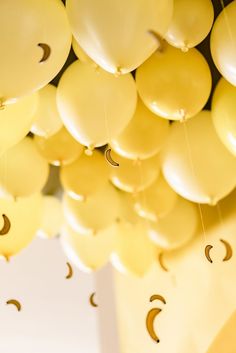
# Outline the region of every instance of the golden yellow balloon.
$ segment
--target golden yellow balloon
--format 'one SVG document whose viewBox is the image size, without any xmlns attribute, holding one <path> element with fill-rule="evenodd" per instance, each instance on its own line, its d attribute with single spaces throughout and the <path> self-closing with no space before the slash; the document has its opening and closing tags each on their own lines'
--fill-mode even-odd
<svg viewBox="0 0 236 353">
<path fill-rule="evenodd" d="M 63 224 L 64 218 L 62 210 L 62 205 L 60 200 L 54 196 L 43 196 L 42 213 L 41 221 L 39 227 L 37 231 L 37 236 L 41 237 L 42 238 L 48 238 L 46 239 L 52 238 L 59 234 Z"/>
<path fill-rule="evenodd" d="M 95 66 L 96 67 L 97 65 L 84 51 L 74 37 L 73 36 L 72 43 L 72 47 L 75 54 L 80 61 L 87 63 L 89 63 Z"/>
<path fill-rule="evenodd" d="M 93 1 L 83 0 L 67 0 L 66 5 L 68 15 L 72 29 L 73 34 L 85 52 L 100 66 L 105 70 L 112 73 L 120 72 L 125 73 L 132 71 L 148 58 L 158 47 L 159 43 L 149 31 L 154 31 L 161 35 L 165 34 L 170 23 L 173 10 L 173 0 L 149 0 L 148 2 L 144 0 L 132 0 L 128 1 L 124 0 L 97 0 Z"/>
<path fill-rule="evenodd" d="M 76 141 L 66 129 L 63 126 L 57 133 L 52 136 L 48 138 L 37 136 L 34 137 L 34 140 L 38 148 L 40 153 L 49 163 L 53 165 L 58 166 L 71 163 L 83 153 L 83 146 Z"/>
<path fill-rule="evenodd" d="M 174 10 L 172 20 L 167 32 L 165 38 L 170 44 L 185 51 L 188 51 L 188 49 L 196 46 L 206 38 L 211 29 L 214 19 L 214 9 L 211 0 L 174 0 Z"/>
<path fill-rule="evenodd" d="M 33 124 L 30 131 L 37 135 L 48 138 L 58 132 L 62 128 L 63 124 L 58 112 L 56 102 L 56 87 L 50 84 L 48 84 L 38 92 L 39 98 L 38 106 L 33 118 L 34 119 Z"/>
<path fill-rule="evenodd" d="M 28 196 L 41 191 L 47 180 L 49 173 L 49 166 L 45 159 L 39 153 L 33 139 L 27 137 L 3 154 L 0 159 L 0 187 L 15 198 Z"/>
<path fill-rule="evenodd" d="M 236 184 L 235 178 L 236 168 L 236 160 L 225 147 L 221 142 L 217 135 L 213 125 L 211 114 L 209 111 L 203 111 L 183 124 L 177 122 L 172 124 L 168 142 L 165 146 L 162 155 L 162 170 L 167 181 L 174 190 L 183 197 L 191 201 L 200 203 L 215 204 L 233 190 Z"/>
<path fill-rule="evenodd" d="M 16 98 L 23 96 L 41 88 L 51 81 L 61 69 L 65 62 L 69 53 L 71 45 L 71 32 L 63 3 L 59 0 L 14 0 L 10 1 L 4 0 L 0 2 L 0 19 L 1 45 L 0 68 L 0 101 L 4 103 Z"/>
<path fill-rule="evenodd" d="M 198 50 L 194 48 L 185 53 L 165 43 L 163 51 L 154 53 L 146 62 L 137 69 L 136 76 L 137 88 L 142 100 L 148 108 L 156 114 L 164 118 L 174 120 L 181 120 L 192 117 L 202 110 L 210 95 L 212 82 L 211 77 L 211 73 L 207 62 L 203 56 Z"/>
<path fill-rule="evenodd" d="M 126 158 L 137 160 L 138 159 L 146 159 L 151 157 L 158 153 L 166 140 L 168 135 L 169 129 L 169 121 L 159 118 L 148 109 L 145 106 L 139 98 L 136 111 L 132 119 L 126 128 L 122 132 L 120 135 L 113 139 L 110 144 L 112 148 L 118 154 Z"/>
<path fill-rule="evenodd" d="M 101 69 L 97 69 L 88 64 L 76 61 L 64 73 L 59 83 L 57 95 L 57 101 L 60 114 L 65 125 L 72 135 L 82 144 L 89 147 L 98 147 L 106 144 L 114 137 L 118 135 L 127 125 L 135 112 L 137 97 L 135 82 L 131 74 L 124 75 L 117 77 L 108 73 Z"/>
</svg>

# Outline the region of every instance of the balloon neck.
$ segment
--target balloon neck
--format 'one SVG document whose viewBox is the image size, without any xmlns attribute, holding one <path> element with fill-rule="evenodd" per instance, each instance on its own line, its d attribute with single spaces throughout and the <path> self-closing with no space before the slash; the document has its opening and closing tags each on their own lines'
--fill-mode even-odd
<svg viewBox="0 0 236 353">
<path fill-rule="evenodd" d="M 209 197 L 208 204 L 211 206 L 216 206 L 218 202 L 218 200 L 217 199 L 213 197 Z"/>
<path fill-rule="evenodd" d="M 94 144 L 93 146 L 92 144 L 88 146 L 85 150 L 85 154 L 88 156 L 92 156 L 93 154 L 94 148 Z"/>
<path fill-rule="evenodd" d="M 115 77 L 117 77 L 121 76 L 122 72 L 122 69 L 119 65 L 116 69 L 115 74 L 114 72 Z"/>
<path fill-rule="evenodd" d="M 7 260 L 5 261 L 9 263 L 10 261 L 10 256 L 8 255 L 3 255 L 5 260 Z"/>
<path fill-rule="evenodd" d="M 186 53 L 187 51 L 188 53 L 189 49 L 187 41 L 184 41 L 182 47 L 181 48 L 182 52 Z"/>
<path fill-rule="evenodd" d="M 180 122 L 184 123 L 182 122 L 186 122 L 187 118 L 186 119 L 187 115 L 186 110 L 184 109 L 179 109 L 178 114 L 180 121 Z"/>
<path fill-rule="evenodd" d="M 5 100 L 2 98 L 0 98 L 0 110 L 4 110 L 6 106 L 5 104 Z"/>
</svg>

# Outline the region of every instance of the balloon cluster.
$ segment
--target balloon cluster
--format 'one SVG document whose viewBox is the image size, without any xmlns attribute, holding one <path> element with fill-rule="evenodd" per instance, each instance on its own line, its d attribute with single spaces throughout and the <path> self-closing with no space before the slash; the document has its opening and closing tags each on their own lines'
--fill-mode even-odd
<svg viewBox="0 0 236 353">
<path fill-rule="evenodd" d="M 158 257 L 158 253 L 180 247 L 194 237 L 198 224 L 197 203 L 215 204 L 233 190 L 236 184 L 236 121 L 236 52 L 234 42 L 236 35 L 236 0 L 225 8 L 214 23 L 214 12 L 211 0 L 66 0 L 66 6 L 59 0 L 0 0 L 1 54 L 0 59 L 0 212 L 10 219 L 11 227 L 8 233 L 0 237 L 0 254 L 8 259 L 30 243 L 36 234 L 50 238 L 60 233 L 62 246 L 70 260 L 81 268 L 93 270 L 100 268 L 110 259 L 116 268 L 143 275 Z M 223 77 L 214 92 L 211 111 L 203 110 L 211 94 L 212 82 L 210 69 L 203 55 L 195 47 L 207 37 L 213 24 L 211 50 L 213 60 Z M 44 195 L 43 191 L 49 176 L 49 164 L 58 167 L 63 192 L 56 195 Z M 64 65 L 69 55 L 71 44 L 78 59 L 65 69 Z M 58 87 L 50 83 L 64 66 Z"/>
</svg>

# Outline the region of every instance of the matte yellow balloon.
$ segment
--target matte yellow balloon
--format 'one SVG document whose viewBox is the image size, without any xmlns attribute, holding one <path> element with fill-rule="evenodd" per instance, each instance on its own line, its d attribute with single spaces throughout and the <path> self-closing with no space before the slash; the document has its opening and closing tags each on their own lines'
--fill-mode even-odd
<svg viewBox="0 0 236 353">
<path fill-rule="evenodd" d="M 43 196 L 42 212 L 42 216 L 38 231 L 37 232 L 37 236 L 41 237 L 42 238 L 48 238 L 46 239 L 52 238 L 59 234 L 63 224 L 64 218 L 62 209 L 62 205 L 60 200 L 54 196 Z"/>
<path fill-rule="evenodd" d="M 47 180 L 49 173 L 49 166 L 47 162 L 40 154 L 32 138 L 27 137 L 3 154 L 0 159 L 0 186 L 8 193 L 14 197 L 21 197 L 28 196 L 41 191 Z"/>
<path fill-rule="evenodd" d="M 110 144 L 113 150 L 120 155 L 126 158 L 137 160 L 138 159 L 146 159 L 151 157 L 158 153 L 166 140 L 168 135 L 169 129 L 169 121 L 159 118 L 148 109 L 145 106 L 139 98 L 136 111 L 132 119 L 126 128 L 122 132 L 119 136 L 113 139 Z"/>
<path fill-rule="evenodd" d="M 135 111 L 137 99 L 137 95 L 135 82 L 131 74 L 124 75 L 117 77 L 108 73 L 101 69 L 97 69 L 88 64 L 76 61 L 64 73 L 59 83 L 57 95 L 57 101 L 60 114 L 64 124 L 77 141 L 86 146 L 97 147 L 104 145 L 117 135 L 127 126 Z"/>
<path fill-rule="evenodd" d="M 235 176 L 236 174 L 236 160 L 232 154 L 227 150 L 218 137 L 214 128 L 210 111 L 203 111 L 183 124 L 177 122 L 172 124 L 168 142 L 165 146 L 162 156 L 162 170 L 167 181 L 174 190 L 183 197 L 194 202 L 214 204 L 231 192 L 234 188 L 236 184 Z"/>
<path fill-rule="evenodd" d="M 137 69 L 136 76 L 137 88 L 142 100 L 149 109 L 161 117 L 173 120 L 181 120 L 185 118 L 189 118 L 200 112 L 206 103 L 210 95 L 212 82 L 211 77 L 211 73 L 207 62 L 203 56 L 198 50 L 194 48 L 185 53 L 165 43 L 163 51 L 154 53 L 146 62 Z"/>
<path fill-rule="evenodd" d="M 211 53 L 215 64 L 218 69 L 224 78 L 232 84 L 236 86 L 236 49 L 235 45 L 236 33 L 236 24 L 235 20 L 236 14 L 236 1 L 234 0 L 229 5 L 225 7 L 216 20 L 213 27 L 211 35 Z"/>
<path fill-rule="evenodd" d="M 60 173 L 60 178 L 62 185 L 68 194 L 73 198 L 79 200 L 83 200 L 89 196 L 93 194 L 99 189 L 103 187 L 107 182 L 109 175 L 109 170 L 107 162 L 101 152 L 93 151 L 93 154 L 91 156 L 84 153 L 76 160 L 72 163 L 66 166 L 62 166 Z"/>
<path fill-rule="evenodd" d="M 110 179 L 113 184 L 119 189 L 127 192 L 134 193 L 144 190 L 152 184 L 156 180 L 159 175 L 160 171 L 160 161 L 158 155 L 148 159 L 140 161 L 135 161 L 124 158 L 112 152 L 112 157 L 118 164 L 119 162 L 119 167 L 115 168 L 111 166 L 110 169 Z"/>
<path fill-rule="evenodd" d="M 62 128 L 63 124 L 57 109 L 56 100 L 56 87 L 50 84 L 48 84 L 38 92 L 39 98 L 38 106 L 33 118 L 34 119 L 33 124 L 30 131 L 37 135 L 48 138 L 58 132 Z"/>
<path fill-rule="evenodd" d="M 66 254 L 69 260 L 77 267 L 81 270 L 85 272 L 89 272 L 100 269 L 102 267 L 108 262 L 110 255 L 114 248 L 114 230 L 110 227 L 97 233 L 96 236 L 90 235 L 85 236 L 75 232 L 68 226 L 62 231 L 61 239 L 62 247 Z"/>
<path fill-rule="evenodd" d="M 219 82 L 214 92 L 212 103 L 212 114 L 213 122 L 219 137 L 226 147 L 236 156 L 236 87 L 227 82 L 223 77 Z"/>
<path fill-rule="evenodd" d="M 136 224 L 140 222 L 142 222 L 142 220 L 139 216 L 135 211 L 135 202 L 136 200 L 139 196 L 139 194 L 133 194 L 121 191 L 119 193 L 120 199 L 120 203 L 121 207 L 120 208 L 120 212 L 118 216 L 118 222 L 128 223 L 132 224 Z"/>
<path fill-rule="evenodd" d="M 72 47 L 75 54 L 80 61 L 87 63 L 89 63 L 95 66 L 96 67 L 97 65 L 84 51 L 74 37 L 73 36 L 72 43 Z"/>
<path fill-rule="evenodd" d="M 185 51 L 188 51 L 188 49 L 196 46 L 204 40 L 210 31 L 214 20 L 214 9 L 211 0 L 174 0 L 174 10 L 172 20 L 167 32 L 165 38 L 170 44 Z"/>
<path fill-rule="evenodd" d="M 35 194 L 29 197 L 19 198 L 16 201 L 11 198 L 0 198 L 0 210 L 1 214 L 5 214 L 9 219 L 11 224 L 10 231 L 5 235 L 0 237 L 0 255 L 4 256 L 7 259 L 14 255 L 18 253 L 24 248 L 32 241 L 36 234 L 37 229 L 39 226 L 42 215 L 42 198 L 41 194 Z M 2 229 L 3 221 L 2 216 L 0 219 L 0 226 Z"/>
<path fill-rule="evenodd" d="M 190 202 L 179 197 L 173 209 L 163 218 L 154 223 L 150 224 L 149 234 L 150 238 L 157 246 L 167 250 L 172 250 L 180 247 L 184 245 L 192 239 L 196 233 L 197 228 L 198 224 L 198 213 L 197 206 Z"/>
<path fill-rule="evenodd" d="M 125 73 L 132 71 L 148 58 L 158 47 L 159 43 L 156 39 L 149 31 L 154 31 L 163 36 L 166 32 L 171 20 L 173 9 L 173 0 L 151 0 L 147 1 L 143 0 L 132 0 L 128 1 L 124 0 L 92 0 L 67 0 L 66 5 L 67 11 L 71 25 L 73 34 L 85 52 L 100 66 L 109 72 L 114 73 L 118 72 Z"/>
<path fill-rule="evenodd" d="M 58 166 L 71 163 L 83 153 L 83 146 L 77 142 L 67 130 L 63 126 L 57 133 L 48 138 L 37 136 L 34 137 L 34 140 L 38 148 L 40 153 L 49 163 L 53 165 Z"/>
<path fill-rule="evenodd" d="M 71 32 L 63 3 L 59 0 L 10 0 L 2 0 L 0 3 L 0 21 L 1 43 L 0 70 L 0 99 L 3 103 L 15 98 L 23 96 L 41 88 L 51 81 L 61 69 L 65 62 L 69 53 L 71 45 Z"/>
</svg>

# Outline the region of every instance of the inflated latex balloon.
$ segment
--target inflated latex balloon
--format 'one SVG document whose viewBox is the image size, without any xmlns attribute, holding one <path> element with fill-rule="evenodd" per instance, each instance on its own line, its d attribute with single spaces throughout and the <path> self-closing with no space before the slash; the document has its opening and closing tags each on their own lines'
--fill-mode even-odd
<svg viewBox="0 0 236 353">
<path fill-rule="evenodd" d="M 30 130 L 33 120 L 34 114 L 37 108 L 38 100 L 38 93 L 34 93 L 30 95 L 20 99 L 15 103 L 6 105 L 3 109 L 0 109 L 0 155 L 7 150 L 22 140 L 27 134 Z"/>
<path fill-rule="evenodd" d="M 124 75 L 117 77 L 108 73 L 101 69 L 97 69 L 88 64 L 76 61 L 64 73 L 59 83 L 57 95 L 57 101 L 60 114 L 64 124 L 77 141 L 84 145 L 92 148 L 104 145 L 121 132 L 127 125 L 135 112 L 137 97 L 135 82 L 131 74 Z"/>
<path fill-rule="evenodd" d="M 0 100 L 3 104 L 14 98 L 17 98 L 30 93 L 44 86 L 53 79 L 63 66 L 69 53 L 71 44 L 71 32 L 63 3 L 59 0 L 10 0 L 2 0 L 0 3 L 0 32 L 2 33 L 1 40 L 0 73 L 1 80 L 0 85 Z"/>
<path fill-rule="evenodd" d="M 229 5 L 225 7 L 216 20 L 213 27 L 211 35 L 211 52 L 213 59 L 216 66 L 224 78 L 232 84 L 236 86 L 236 49 L 235 45 L 236 31 L 236 24 L 235 20 L 236 14 L 236 1 L 234 0 Z"/>
<path fill-rule="evenodd" d="M 133 194 L 121 191 L 119 193 L 120 199 L 120 203 L 121 207 L 120 208 L 120 212 L 118 216 L 118 221 L 126 223 L 135 224 L 139 223 L 143 221 L 136 212 L 135 209 L 135 202 L 136 200 L 139 196 L 139 194 Z"/>
<path fill-rule="evenodd" d="M 136 74 L 136 79 L 138 91 L 142 99 L 148 108 L 156 114 L 164 118 L 175 120 L 181 120 L 192 117 L 202 110 L 208 99 L 211 91 L 211 73 L 207 62 L 201 53 L 195 48 L 191 49 L 186 53 L 165 43 L 163 51 L 154 53 L 146 62 L 137 69 Z"/>
<path fill-rule="evenodd" d="M 214 128 L 210 111 L 203 111 L 183 124 L 177 122 L 172 124 L 168 142 L 165 146 L 162 156 L 162 168 L 165 178 L 174 190 L 183 197 L 194 202 L 214 204 L 231 192 L 234 188 L 236 184 L 235 176 L 236 170 L 236 160 L 232 154 L 227 150 L 218 137 Z"/>
<path fill-rule="evenodd" d="M 71 163 L 83 153 L 83 146 L 77 142 L 67 130 L 63 126 L 57 133 L 52 136 L 48 138 L 37 136 L 34 137 L 34 140 L 38 148 L 40 153 L 49 163 L 53 165 L 58 166 Z"/>
<path fill-rule="evenodd" d="M 213 123 L 216 129 L 217 133 L 221 140 L 228 149 L 236 156 L 236 104 L 236 87 L 227 82 L 223 77 L 219 82 L 216 88 L 213 96 L 212 105 L 212 113 Z"/>
<path fill-rule="evenodd" d="M 214 17 L 214 9 L 211 0 L 174 0 L 174 10 L 172 20 L 167 32 L 165 38 L 170 44 L 176 47 L 180 48 L 184 51 L 188 51 L 188 49 L 196 46 L 206 38 L 211 29 L 213 23 Z"/>
<path fill-rule="evenodd" d="M 109 174 L 109 170 L 108 165 L 103 155 L 99 152 L 95 150 L 92 155 L 87 155 L 84 153 L 76 160 L 72 163 L 66 166 L 62 166 L 60 173 L 60 177 L 61 181 L 63 187 L 70 196 L 78 200 L 83 200 L 89 196 L 93 194 L 99 189 L 103 187 L 107 182 Z"/>
<path fill-rule="evenodd" d="M 39 226 L 42 215 L 42 198 L 41 194 L 35 194 L 29 197 L 19 198 L 16 201 L 11 198 L 0 198 L 0 210 L 1 214 L 5 214 L 8 218 L 10 222 L 10 229 L 8 233 L 0 237 L 0 255 L 1 255 L 8 259 L 19 252 L 29 244 L 33 239 Z M 1 230 L 3 225 L 3 218 L 1 217 L 0 222 Z"/>
<path fill-rule="evenodd" d="M 169 130 L 169 121 L 159 118 L 148 109 L 145 106 L 139 98 L 136 111 L 132 119 L 126 128 L 122 132 L 119 136 L 113 139 L 110 144 L 113 150 L 120 155 L 126 158 L 137 160 L 138 159 L 144 159 L 149 158 L 153 156 L 158 153 L 166 140 Z"/>
<path fill-rule="evenodd" d="M 160 219 L 156 222 L 150 224 L 149 235 L 151 240 L 158 246 L 164 249 L 171 250 L 178 248 L 184 245 L 193 238 L 196 233 L 199 218 L 198 217 L 198 211 L 196 205 L 182 198 L 178 198 L 178 200 L 173 208 L 164 218 Z"/>
<path fill-rule="evenodd" d="M 134 207 L 139 216 L 152 221 L 156 221 L 161 218 L 167 215 L 173 208 L 178 198 L 177 194 L 174 191 L 166 182 L 161 174 L 158 179 L 148 188 L 145 190 L 144 194 L 138 194 L 136 198 Z"/>
<path fill-rule="evenodd" d="M 156 180 L 159 175 L 160 171 L 160 162 L 158 154 L 148 159 L 140 161 L 139 160 L 135 161 L 124 158 L 112 152 L 112 157 L 115 161 L 115 162 L 119 163 L 119 167 L 115 168 L 111 166 L 110 169 L 110 180 L 115 186 L 121 190 L 132 193 L 136 193 L 144 190 L 152 184 Z"/>
<path fill-rule="evenodd" d="M 39 154 L 37 147 L 32 139 L 27 137 L 3 154 L 0 159 L 0 187 L 6 192 L 16 198 L 21 197 L 28 196 L 41 191 L 47 180 L 49 173 L 49 166 L 46 160 Z"/>
<path fill-rule="evenodd" d="M 37 236 L 41 237 L 42 238 L 50 238 L 54 237 L 59 234 L 60 231 L 64 221 L 62 209 L 62 205 L 59 199 L 54 196 L 50 196 L 46 195 L 47 196 L 43 196 L 42 215 L 41 221 L 39 227 L 37 231 Z"/>
<path fill-rule="evenodd" d="M 48 84 L 38 92 L 39 98 L 38 106 L 33 118 L 34 119 L 33 124 L 30 131 L 37 135 L 48 138 L 58 132 L 62 128 L 63 124 L 57 109 L 56 100 L 56 87 L 50 84 Z"/>
<path fill-rule="evenodd" d="M 114 248 L 114 229 L 110 227 L 98 232 L 96 236 L 90 235 L 85 236 L 73 231 L 68 225 L 63 230 L 60 238 L 62 245 L 62 247 L 69 260 L 77 267 L 82 271 L 87 272 L 97 270 L 104 266 L 108 261 L 111 254 Z"/>
<path fill-rule="evenodd" d="M 97 65 L 84 51 L 74 37 L 73 36 L 72 43 L 72 47 L 75 54 L 80 61 L 87 63 L 89 63 L 97 67 Z"/>
<path fill-rule="evenodd" d="M 153 31 L 162 36 L 166 33 L 171 20 L 173 9 L 173 0 L 133 0 L 129 1 L 121 0 L 92 0 L 67 0 L 66 5 L 67 11 L 71 25 L 73 34 L 85 52 L 101 67 L 111 73 L 126 73 L 135 69 L 151 55 L 158 47 L 160 43 L 149 31 Z"/>
<path fill-rule="evenodd" d="M 85 199 L 85 201 L 78 201 L 72 198 L 65 194 L 63 200 L 63 206 L 65 217 L 68 223 L 73 230 L 85 235 L 90 234 L 95 234 L 102 229 L 104 229 L 113 223 L 117 218 L 119 213 L 120 201 L 117 192 L 114 187 L 107 183 L 107 185 L 101 189 L 100 189 L 94 194 Z"/>
</svg>

